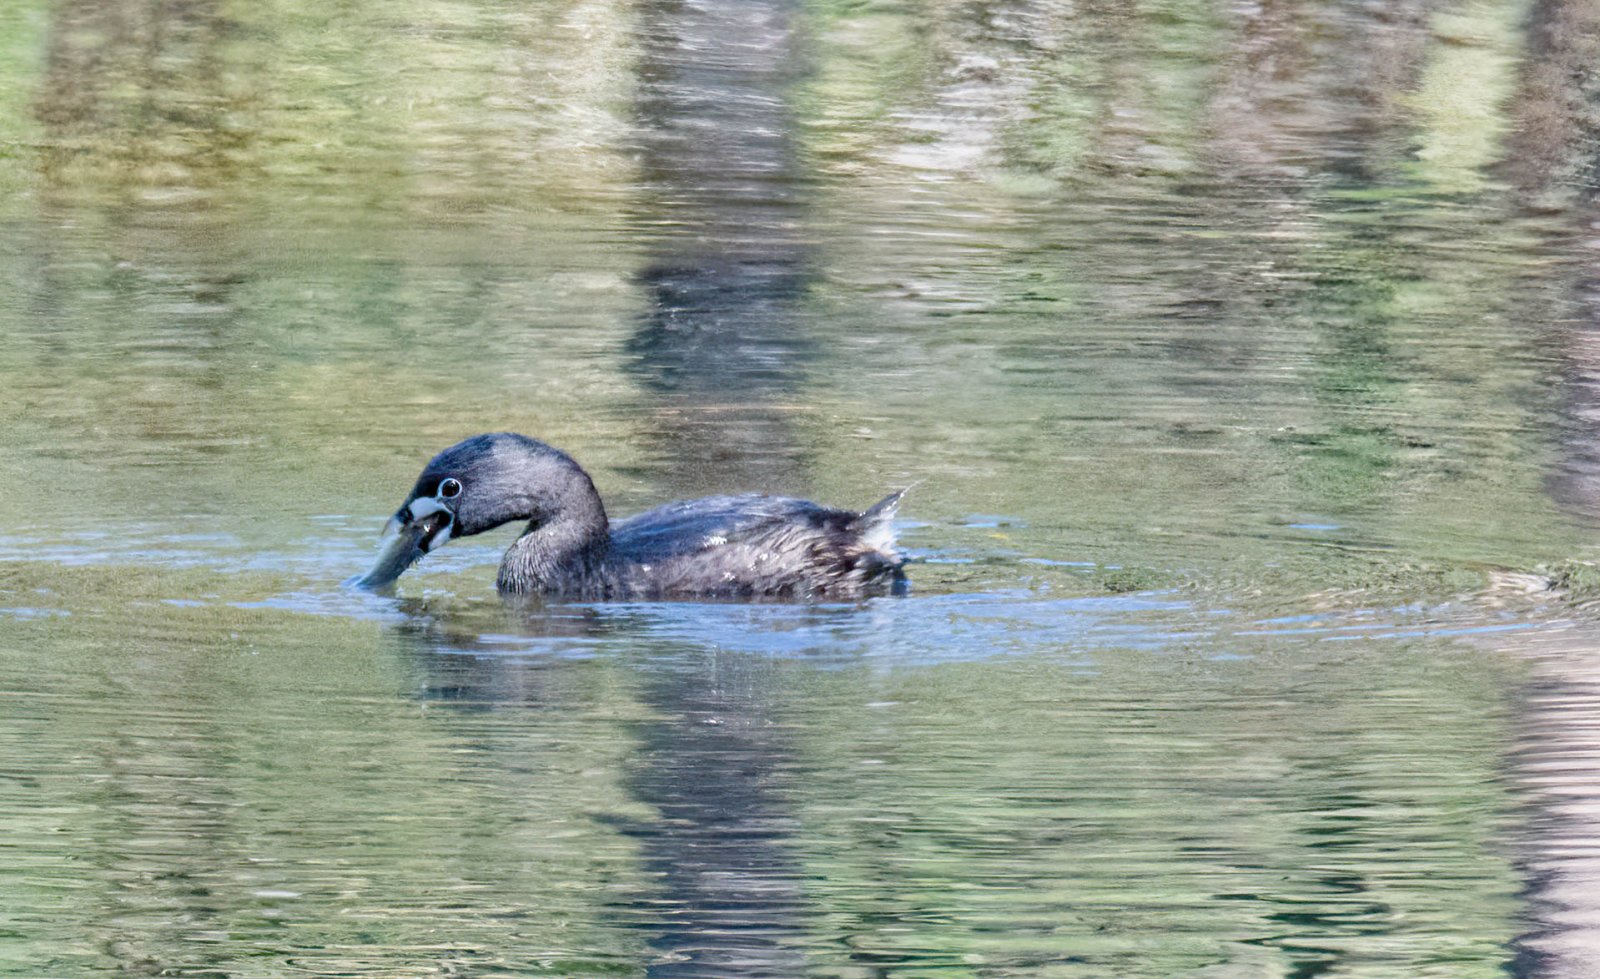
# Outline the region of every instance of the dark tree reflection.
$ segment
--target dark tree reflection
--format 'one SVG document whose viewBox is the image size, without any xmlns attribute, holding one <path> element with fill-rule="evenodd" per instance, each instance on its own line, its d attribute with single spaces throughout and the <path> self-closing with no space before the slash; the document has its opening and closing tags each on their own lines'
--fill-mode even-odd
<svg viewBox="0 0 1600 979">
<path fill-rule="evenodd" d="M 1512 114 L 1516 124 L 1501 170 L 1517 190 L 1521 205 L 1531 213 L 1561 216 L 1550 227 L 1556 246 L 1568 252 L 1575 241 L 1591 246 L 1575 250 L 1592 257 L 1541 295 L 1561 370 L 1558 450 L 1548 481 L 1551 494 L 1570 514 L 1591 521 L 1600 516 L 1600 266 L 1592 259 L 1600 207 L 1593 180 L 1600 162 L 1595 140 L 1600 134 L 1600 10 L 1581 0 L 1537 0 L 1527 22 L 1527 48 Z M 1526 930 L 1516 943 L 1515 975 L 1586 978 L 1600 972 L 1600 855 L 1593 843 L 1600 832 L 1600 792 L 1596 792 L 1595 759 L 1600 756 L 1600 685 L 1594 652 L 1600 640 L 1587 625 L 1577 624 L 1520 651 L 1530 657 L 1532 675 L 1524 691 L 1511 770 L 1527 800 L 1517 836 L 1518 854 L 1527 881 L 1528 917 Z"/>
<path fill-rule="evenodd" d="M 786 767 L 788 751 L 783 733 L 772 717 L 760 662 L 750 657 L 710 654 L 697 656 L 680 668 L 662 671 L 648 689 L 649 703 L 663 718 L 641 728 L 642 749 L 629 780 L 638 798 L 659 810 L 659 821 L 629 828 L 644 844 L 646 870 L 660 882 L 653 944 L 666 955 L 649 969 L 652 976 L 797 975 L 804 964 L 797 947 L 803 901 L 798 870 L 783 844 L 794 832 L 794 819 L 773 791 Z"/>
<path fill-rule="evenodd" d="M 1600 168 L 1596 139 L 1600 137 L 1600 73 L 1594 69 L 1600 56 L 1600 13 L 1592 4 L 1562 0 L 1544 0 L 1533 5 L 1528 25 L 1528 46 L 1518 98 L 1514 105 L 1515 135 L 1502 169 L 1514 183 L 1526 208 L 1576 217 L 1576 223 L 1561 222 L 1555 231 L 1561 246 L 1594 237 L 1600 202 L 1594 180 Z M 1569 279 L 1571 294 L 1555 297 L 1552 321 L 1565 327 L 1557 338 L 1564 360 L 1561 454 L 1550 480 L 1552 495 L 1570 511 L 1591 519 L 1600 517 L 1600 442 L 1595 436 L 1600 418 L 1600 268 L 1591 260 Z M 1580 254 L 1595 255 L 1591 247 L 1576 249 Z"/>
<path fill-rule="evenodd" d="M 774 663 L 765 657 L 647 642 L 648 665 L 641 666 L 640 704 L 651 719 L 633 724 L 637 747 L 626 767 L 624 787 L 658 816 L 653 819 L 602 819 L 640 843 L 642 872 L 652 889 L 616 905 L 615 916 L 624 927 L 646 933 L 658 953 L 650 959 L 649 974 L 661 976 L 741 975 L 788 976 L 804 971 L 799 939 L 804 901 L 797 864 L 785 845 L 794 832 L 794 818 L 778 792 L 792 767 L 784 730 L 775 714 Z M 451 705 L 458 710 L 562 711 L 582 706 L 564 703 L 562 674 L 573 665 L 555 657 L 506 658 L 504 640 L 489 644 L 473 632 L 485 623 L 453 624 L 450 615 L 418 616 L 401 634 L 415 652 L 425 700 Z M 645 625 L 625 609 L 600 613 L 591 608 L 525 605 L 497 620 L 500 636 L 511 632 L 533 644 L 594 640 L 641 643 Z M 506 758 L 508 769 L 523 762 Z"/>
<path fill-rule="evenodd" d="M 1517 836 L 1517 856 L 1527 883 L 1528 925 L 1516 944 L 1515 975 L 1580 978 L 1600 972 L 1600 928 L 1596 913 L 1600 906 L 1600 851 L 1595 842 L 1600 833 L 1600 790 L 1596 789 L 1594 760 L 1600 753 L 1600 679 L 1593 650 L 1600 641 L 1587 627 L 1577 634 L 1552 635 L 1531 650 L 1532 676 L 1523 693 L 1512 773 L 1526 802 Z"/>
<path fill-rule="evenodd" d="M 795 50 L 797 5 L 790 0 L 662 0 L 642 9 L 639 118 L 644 186 L 635 219 L 655 256 L 639 277 L 648 305 L 629 344 L 635 376 L 655 398 L 662 461 L 676 492 L 686 494 L 745 489 L 797 490 L 802 449 L 796 447 L 787 404 L 803 379 L 811 351 L 794 309 L 807 287 L 809 250 L 804 233 L 805 187 L 796 161 L 787 91 L 801 70 Z M 645 864 L 660 883 L 653 943 L 664 954 L 650 970 L 657 975 L 795 975 L 802 963 L 783 938 L 797 932 L 800 898 L 783 844 L 790 820 L 769 787 L 787 752 L 762 695 L 759 671 L 745 675 L 734 662 L 712 656 L 656 673 L 645 691 L 649 707 L 663 719 L 641 727 L 641 754 L 629 778 L 637 799 L 660 812 L 659 821 L 629 829 L 643 842 Z"/>
<path fill-rule="evenodd" d="M 788 421 L 788 400 L 804 376 L 809 351 L 793 309 L 806 288 L 809 251 L 802 229 L 805 187 L 796 165 L 787 91 L 797 75 L 795 5 L 789 0 L 715 0 L 694 3 L 665 1 L 647 4 L 642 12 L 639 120 L 644 185 L 635 218 L 654 255 L 640 277 L 648 304 L 629 345 L 634 373 L 655 399 L 663 459 L 678 492 L 795 488 L 800 454 Z"/>
</svg>

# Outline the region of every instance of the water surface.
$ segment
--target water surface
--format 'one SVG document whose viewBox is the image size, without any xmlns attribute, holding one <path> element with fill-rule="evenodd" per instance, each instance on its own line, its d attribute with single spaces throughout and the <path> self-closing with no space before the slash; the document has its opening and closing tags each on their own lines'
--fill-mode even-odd
<svg viewBox="0 0 1600 979">
<path fill-rule="evenodd" d="M 1594 344 L 1596 13 L 1580 1 L 1344 3 L 764 1 L 341 4 L 16 0 L 0 16 L 0 475 L 0 973 L 42 975 L 1590 976 L 1600 972 L 1595 572 L 1600 354 Z M 588 465 L 615 515 L 696 493 L 764 489 L 858 507 L 915 482 L 902 514 L 915 594 L 858 606 L 508 605 L 493 594 L 493 569 L 511 531 L 450 544 L 382 598 L 343 591 L 428 455 L 468 434 L 503 428 L 549 440 Z"/>
</svg>

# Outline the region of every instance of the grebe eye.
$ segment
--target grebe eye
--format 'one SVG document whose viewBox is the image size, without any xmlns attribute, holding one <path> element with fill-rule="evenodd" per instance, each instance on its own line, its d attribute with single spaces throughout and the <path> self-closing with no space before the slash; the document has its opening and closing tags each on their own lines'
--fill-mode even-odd
<svg viewBox="0 0 1600 979">
<path fill-rule="evenodd" d="M 452 499 L 460 495 L 462 491 L 462 486 L 460 482 L 454 478 L 446 478 L 439 484 L 436 495 L 442 499 Z"/>
</svg>

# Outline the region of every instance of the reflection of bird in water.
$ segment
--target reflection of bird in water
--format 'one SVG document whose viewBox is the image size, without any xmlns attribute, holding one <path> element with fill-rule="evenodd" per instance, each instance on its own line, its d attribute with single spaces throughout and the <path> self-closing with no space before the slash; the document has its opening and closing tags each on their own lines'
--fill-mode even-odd
<svg viewBox="0 0 1600 979">
<path fill-rule="evenodd" d="M 432 458 L 390 525 L 392 535 L 372 570 L 357 583 L 367 588 L 386 588 L 423 555 L 451 539 L 483 532 L 513 521 L 528 520 L 526 531 L 507 550 L 497 580 L 502 592 L 548 594 L 588 599 L 684 597 L 854 598 L 904 590 L 903 560 L 895 549 L 892 521 L 904 491 L 893 493 L 862 513 L 833 509 L 802 500 L 759 495 L 718 496 L 669 504 L 612 524 L 588 474 L 569 456 L 537 440 L 509 432 L 467 438 Z"/>
</svg>

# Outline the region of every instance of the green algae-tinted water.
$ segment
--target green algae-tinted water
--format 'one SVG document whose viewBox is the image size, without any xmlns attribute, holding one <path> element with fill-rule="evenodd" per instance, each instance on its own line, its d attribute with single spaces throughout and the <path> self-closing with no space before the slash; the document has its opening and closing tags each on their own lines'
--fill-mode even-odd
<svg viewBox="0 0 1600 979">
<path fill-rule="evenodd" d="M 1595 168 L 1599 12 L 1586 0 L 1433 4 L 753 1 L 311 4 L 275 0 L 16 0 L 0 9 L 0 925 L 0 973 L 21 976 L 1456 976 L 1599 974 L 1600 624 L 1590 610 L 1600 494 Z M 858 507 L 913 481 L 900 532 L 915 559 L 913 597 L 848 607 L 702 605 L 506 606 L 492 589 L 503 533 L 450 544 L 381 598 L 343 590 L 428 455 L 465 435 L 502 428 L 546 438 L 586 463 L 616 515 L 695 493 L 767 489 Z"/>
</svg>

